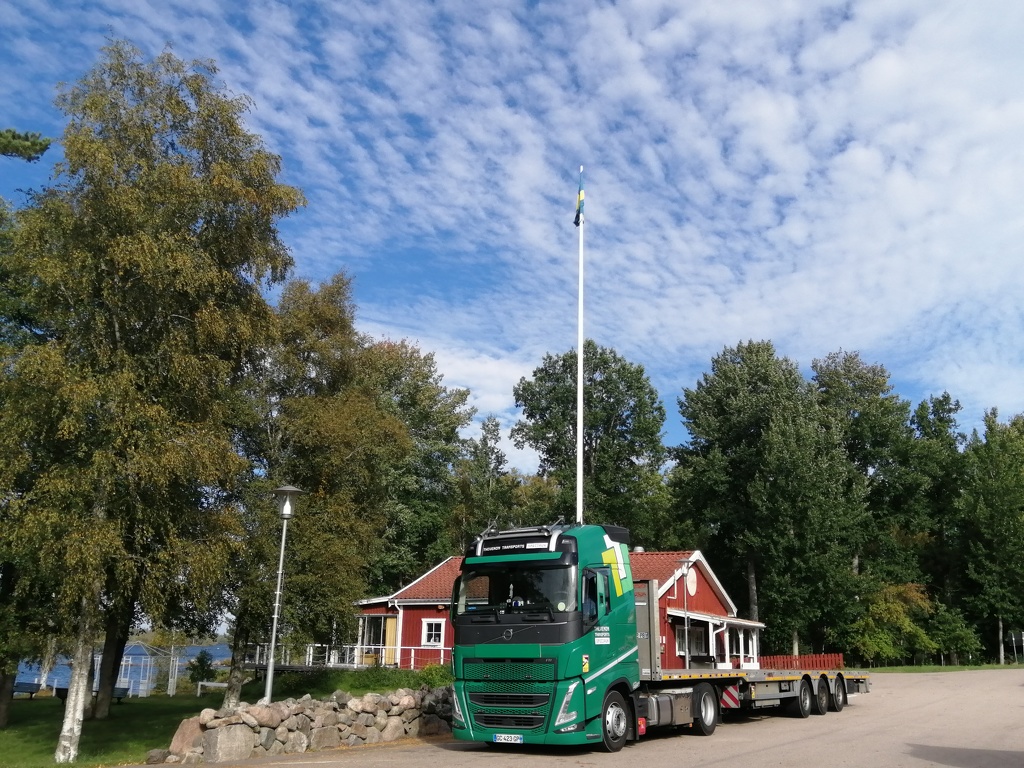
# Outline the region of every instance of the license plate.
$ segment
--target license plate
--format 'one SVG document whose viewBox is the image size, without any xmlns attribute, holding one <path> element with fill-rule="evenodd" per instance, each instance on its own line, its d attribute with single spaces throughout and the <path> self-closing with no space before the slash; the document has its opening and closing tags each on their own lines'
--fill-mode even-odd
<svg viewBox="0 0 1024 768">
<path fill-rule="evenodd" d="M 493 742 L 496 743 L 519 744 L 523 744 L 523 736 L 520 734 L 493 734 Z"/>
</svg>

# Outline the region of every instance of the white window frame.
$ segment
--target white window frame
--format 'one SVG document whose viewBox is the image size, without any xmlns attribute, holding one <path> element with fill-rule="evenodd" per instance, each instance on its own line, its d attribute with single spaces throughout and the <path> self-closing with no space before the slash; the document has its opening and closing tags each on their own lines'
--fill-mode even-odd
<svg viewBox="0 0 1024 768">
<path fill-rule="evenodd" d="M 431 619 L 422 619 L 421 641 L 421 645 L 425 647 L 444 647 L 445 620 L 441 619 L 429 618 Z M 438 639 L 435 641 L 430 640 L 431 634 L 436 634 Z"/>
<path fill-rule="evenodd" d="M 689 631 L 690 656 L 701 656 L 708 655 L 708 627 L 705 623 L 696 624 L 691 620 Z M 677 624 L 675 628 L 676 654 L 681 657 L 686 657 L 685 645 L 686 629 L 685 624 Z"/>
</svg>

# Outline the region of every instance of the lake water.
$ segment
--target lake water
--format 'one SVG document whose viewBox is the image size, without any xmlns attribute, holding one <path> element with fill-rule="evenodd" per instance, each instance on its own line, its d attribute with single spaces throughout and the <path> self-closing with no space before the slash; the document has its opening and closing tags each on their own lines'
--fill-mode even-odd
<svg viewBox="0 0 1024 768">
<path fill-rule="evenodd" d="M 166 689 L 171 667 L 175 668 L 179 678 L 188 675 L 187 664 L 204 650 L 211 654 L 214 665 L 230 664 L 231 650 L 228 644 L 199 645 L 175 647 L 173 658 L 168 650 L 153 648 L 141 643 L 130 643 L 125 650 L 117 685 L 129 687 L 131 696 L 146 696 L 158 684 Z M 40 665 L 22 662 L 18 667 L 17 682 L 39 682 L 48 688 L 65 688 L 69 686 L 71 671 L 67 657 L 58 657 L 57 661 L 46 676 L 46 680 L 42 681 Z M 99 654 L 96 654 L 96 666 L 99 666 Z M 98 684 L 98 671 L 93 686 Z"/>
</svg>

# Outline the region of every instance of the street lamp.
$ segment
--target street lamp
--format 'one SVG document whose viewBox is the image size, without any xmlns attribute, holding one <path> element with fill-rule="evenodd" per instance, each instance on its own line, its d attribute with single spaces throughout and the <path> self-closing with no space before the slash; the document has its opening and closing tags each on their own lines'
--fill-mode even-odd
<svg viewBox="0 0 1024 768">
<path fill-rule="evenodd" d="M 283 522 L 273 617 L 269 651 L 267 662 L 265 695 L 259 704 L 269 704 L 271 700 L 273 683 L 276 639 L 282 589 L 284 555 L 288 521 L 294 514 L 295 503 L 299 495 L 305 493 L 300 489 L 289 485 L 285 485 L 274 490 L 274 494 L 278 501 L 279 509 L 279 515 Z"/>
<path fill-rule="evenodd" d="M 689 560 L 681 560 L 682 572 L 682 579 L 684 583 L 684 639 L 685 661 L 685 667 L 688 671 L 690 667 L 690 656 L 689 631 L 690 618 L 688 611 L 688 596 L 689 590 L 688 581 L 688 577 L 690 569 L 690 564 Z"/>
</svg>

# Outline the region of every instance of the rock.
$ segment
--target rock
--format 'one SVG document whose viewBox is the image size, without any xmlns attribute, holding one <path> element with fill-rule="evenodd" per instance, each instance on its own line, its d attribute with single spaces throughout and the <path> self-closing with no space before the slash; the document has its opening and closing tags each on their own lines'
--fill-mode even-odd
<svg viewBox="0 0 1024 768">
<path fill-rule="evenodd" d="M 412 709 L 408 709 L 402 712 L 400 716 L 404 722 L 409 723 L 416 720 L 420 718 L 421 715 L 420 710 L 414 708 Z"/>
<path fill-rule="evenodd" d="M 443 720 L 436 715 L 430 714 L 424 714 L 421 719 L 422 721 L 419 731 L 419 735 L 428 736 L 450 733 L 450 727 L 447 722 Z"/>
<path fill-rule="evenodd" d="M 186 765 L 201 764 L 203 761 L 203 757 L 200 753 L 191 752 L 184 757 L 181 762 L 182 765 Z"/>
<path fill-rule="evenodd" d="M 275 729 L 275 734 L 276 740 L 282 742 L 286 742 L 288 737 L 289 729 L 283 725 L 282 725 Z"/>
<path fill-rule="evenodd" d="M 396 740 L 405 736 L 405 724 L 400 717 L 395 716 L 387 718 L 386 726 L 380 730 L 383 742 L 390 742 Z"/>
<path fill-rule="evenodd" d="M 309 742 L 308 737 L 303 733 L 297 731 L 289 734 L 288 740 L 285 744 L 284 752 L 288 754 L 303 753 L 307 751 Z"/>
<path fill-rule="evenodd" d="M 381 731 L 386 727 L 389 717 L 385 710 L 381 709 L 377 713 L 374 719 L 373 727 L 380 731 Z"/>
<path fill-rule="evenodd" d="M 353 698 L 346 702 L 346 708 L 355 713 L 360 713 L 363 711 L 362 706 L 362 700 Z"/>
<path fill-rule="evenodd" d="M 253 748 L 255 742 L 252 730 L 247 726 L 239 724 L 233 724 L 206 731 L 203 735 L 203 757 L 205 762 L 211 763 L 243 760 L 248 758 Z"/>
<path fill-rule="evenodd" d="M 373 744 L 382 742 L 382 737 L 380 732 L 374 728 L 369 728 L 367 732 L 365 739 L 365 744 Z"/>
<path fill-rule="evenodd" d="M 259 732 L 258 743 L 260 745 L 265 749 L 269 749 L 273 743 L 277 742 L 277 735 L 275 730 L 268 727 L 262 727 Z"/>
<path fill-rule="evenodd" d="M 243 723 L 249 727 L 254 731 L 258 731 L 260 729 L 260 725 L 255 717 L 253 717 L 249 712 L 243 711 L 238 713 L 238 715 Z"/>
<path fill-rule="evenodd" d="M 363 741 L 359 737 L 354 734 L 350 734 L 344 741 L 344 745 L 352 747 L 353 746 L 359 746 L 363 744 Z"/>
<path fill-rule="evenodd" d="M 376 695 L 372 694 L 365 694 L 361 701 L 361 711 L 370 714 L 374 715 L 378 712 L 379 707 Z"/>
<path fill-rule="evenodd" d="M 311 719 L 304 714 L 296 715 L 296 726 L 295 730 L 302 733 L 308 737 L 311 729 Z"/>
<path fill-rule="evenodd" d="M 275 730 L 282 722 L 282 711 L 277 707 L 256 705 L 248 708 L 248 714 L 254 718 L 260 727 L 267 727 Z"/>
<path fill-rule="evenodd" d="M 169 752 L 183 757 L 202 737 L 203 730 L 201 722 L 201 716 L 197 716 L 183 720 L 180 724 L 171 741 Z"/>
<path fill-rule="evenodd" d="M 365 712 L 357 716 L 356 723 L 363 725 L 369 728 L 371 727 L 375 727 L 376 720 L 376 716 Z"/>
<path fill-rule="evenodd" d="M 148 765 L 161 764 L 165 762 L 171 751 L 164 749 L 154 749 L 148 751 L 146 757 L 146 764 Z"/>
<path fill-rule="evenodd" d="M 241 724 L 243 722 L 240 714 L 236 713 L 223 717 L 216 718 L 210 721 L 206 725 L 207 729 L 217 729 L 229 726 Z"/>
<path fill-rule="evenodd" d="M 309 744 L 310 751 L 317 751 L 336 747 L 340 745 L 340 737 L 337 727 L 321 727 L 313 730 L 310 735 Z"/>
<path fill-rule="evenodd" d="M 217 717 L 217 710 L 206 708 L 200 711 L 199 721 L 202 726 L 206 726 L 211 721 Z"/>
<path fill-rule="evenodd" d="M 345 691 L 338 690 L 334 692 L 330 698 L 334 701 L 341 705 L 345 705 L 352 698 L 351 694 Z"/>
</svg>

